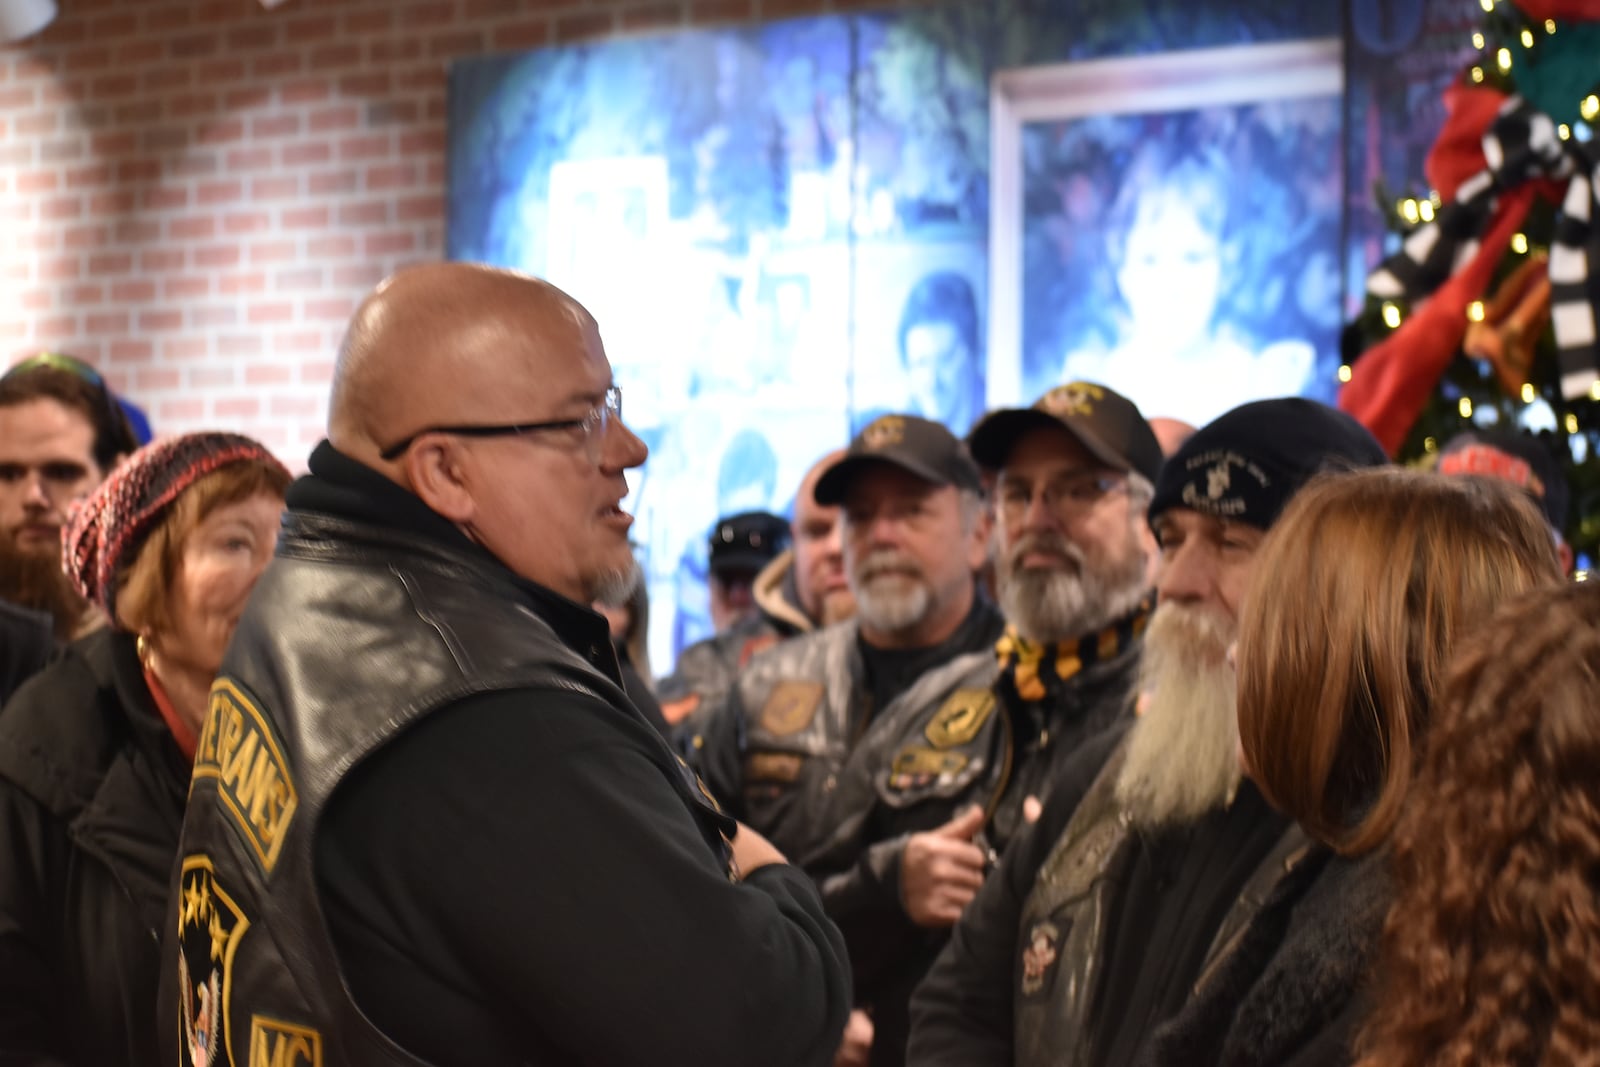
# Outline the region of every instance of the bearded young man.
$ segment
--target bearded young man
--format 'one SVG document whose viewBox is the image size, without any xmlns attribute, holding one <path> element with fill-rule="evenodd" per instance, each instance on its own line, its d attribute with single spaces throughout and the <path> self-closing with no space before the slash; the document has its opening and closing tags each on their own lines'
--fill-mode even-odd
<svg viewBox="0 0 1600 1067">
<path fill-rule="evenodd" d="M 851 752 L 821 810 L 822 840 L 800 862 L 823 886 L 824 899 L 850 946 L 859 999 L 873 1007 L 873 1064 L 904 1064 L 911 994 L 948 938 L 949 928 L 976 892 L 993 857 L 1025 822 L 1023 806 L 1042 797 L 1084 742 L 1130 712 L 1139 640 L 1147 615 L 1145 512 L 1162 459 L 1156 438 L 1134 404 L 1109 389 L 1073 382 L 1050 391 L 1030 408 L 996 411 L 978 424 L 968 442 L 974 458 L 995 480 L 993 552 L 997 594 L 1008 628 L 998 644 L 954 659 L 922 676 Z M 955 873 L 930 894 L 924 872 L 942 867 Z M 873 609 L 872 596 L 858 596 L 864 613 Z"/>
<path fill-rule="evenodd" d="M 1119 1065 L 1132 1063 L 1147 1033 L 1182 1006 L 1219 950 L 1248 920 L 1281 875 L 1301 840 L 1239 772 L 1232 669 L 1227 658 L 1257 546 L 1293 493 L 1319 471 L 1379 465 L 1387 459 L 1372 436 L 1347 416 L 1309 400 L 1289 399 L 1250 403 L 1227 413 L 1191 437 L 1164 465 L 1148 512 L 1160 549 L 1159 606 L 1146 632 L 1139 676 L 1141 715 L 1127 730 L 1107 730 L 1065 768 L 1035 827 L 1020 837 L 965 914 L 915 998 L 909 1062 L 918 1065 Z"/>
</svg>

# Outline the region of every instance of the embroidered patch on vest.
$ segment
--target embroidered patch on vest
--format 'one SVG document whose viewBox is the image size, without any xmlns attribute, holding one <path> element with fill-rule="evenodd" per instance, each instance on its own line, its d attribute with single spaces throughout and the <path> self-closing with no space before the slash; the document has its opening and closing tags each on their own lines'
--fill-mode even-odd
<svg viewBox="0 0 1600 1067">
<path fill-rule="evenodd" d="M 820 706 L 824 693 L 823 685 L 817 682 L 789 680 L 778 682 L 771 692 L 760 714 L 760 725 L 774 736 L 785 736 L 796 733 L 810 724 Z"/>
<path fill-rule="evenodd" d="M 1035 994 L 1043 987 L 1046 977 L 1058 958 L 1058 947 L 1060 939 L 1060 929 L 1052 922 L 1042 921 L 1034 924 L 1029 933 L 1022 957 L 1023 970 L 1020 991 L 1025 995 Z"/>
<path fill-rule="evenodd" d="M 748 756 L 745 762 L 745 776 L 747 780 L 792 783 L 798 779 L 804 762 L 799 755 L 784 753 L 756 753 Z"/>
<path fill-rule="evenodd" d="M 216 884 L 212 860 L 203 854 L 186 857 L 181 864 L 178 910 L 178 974 L 180 1005 L 180 1067 L 217 1067 L 222 1064 L 233 1065 L 231 1025 L 225 1011 L 230 999 L 232 969 L 239 942 L 251 923 L 226 891 Z"/>
<path fill-rule="evenodd" d="M 254 1014 L 251 1020 L 249 1067 L 322 1067 L 322 1040 L 319 1032 L 313 1029 Z"/>
<path fill-rule="evenodd" d="M 975 737 L 996 706 L 995 696 L 990 689 L 956 689 L 942 704 L 924 731 L 927 740 L 936 748 L 945 749 L 965 744 Z"/>
<path fill-rule="evenodd" d="M 263 714 L 238 686 L 226 679 L 217 679 L 211 690 L 209 711 L 197 747 L 192 779 L 215 778 L 219 797 L 251 845 L 266 872 L 272 871 L 298 804 L 298 795 L 282 752 Z"/>
<path fill-rule="evenodd" d="M 967 766 L 970 758 L 963 754 L 943 751 L 921 746 L 913 746 L 899 752 L 893 759 L 887 783 L 890 789 L 901 790 L 920 788 L 935 784 L 947 784 Z"/>
</svg>

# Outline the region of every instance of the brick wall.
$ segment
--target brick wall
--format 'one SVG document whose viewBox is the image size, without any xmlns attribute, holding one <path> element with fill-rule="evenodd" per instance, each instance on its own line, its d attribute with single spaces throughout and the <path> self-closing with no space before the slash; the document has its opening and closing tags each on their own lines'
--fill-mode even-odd
<svg viewBox="0 0 1600 1067">
<path fill-rule="evenodd" d="M 7 362 L 41 346 L 78 353 L 106 370 L 113 384 L 147 408 L 159 433 L 225 426 L 254 434 L 296 466 L 321 434 L 332 357 L 347 317 L 364 290 L 402 264 L 443 256 L 446 64 L 459 57 L 604 36 L 887 6 L 883 0 L 292 0 L 272 12 L 249 0 L 61 0 L 62 15 L 43 35 L 0 49 L 0 356 Z"/>
</svg>

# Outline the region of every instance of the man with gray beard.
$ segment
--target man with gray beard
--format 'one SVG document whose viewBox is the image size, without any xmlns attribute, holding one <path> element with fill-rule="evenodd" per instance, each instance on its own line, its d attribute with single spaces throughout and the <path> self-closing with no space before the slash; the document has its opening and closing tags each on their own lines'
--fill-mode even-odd
<svg viewBox="0 0 1600 1067">
<path fill-rule="evenodd" d="M 1145 511 L 1162 461 L 1158 443 L 1134 404 L 1110 390 L 1084 382 L 1055 387 L 1030 408 L 996 411 L 980 422 L 968 441 L 975 460 L 994 477 L 996 591 L 1008 625 L 1001 641 L 928 671 L 882 716 L 849 756 L 821 810 L 822 841 L 800 863 L 821 882 L 830 911 L 845 931 L 860 989 L 871 991 L 876 1030 L 873 1063 L 904 1063 L 911 993 L 947 940 L 949 928 L 975 893 L 990 860 L 1024 823 L 1023 805 L 1042 797 L 1083 742 L 1130 712 L 1139 638 L 1147 618 Z M 901 879 L 898 906 L 873 910 L 871 923 L 850 922 L 851 911 L 898 856 Z M 925 852 L 959 869 L 963 879 L 932 898 L 919 891 Z"/>
<path fill-rule="evenodd" d="M 1198 431 L 1164 464 L 1148 513 L 1162 555 L 1157 590 L 1161 601 L 1146 632 L 1139 674 L 1140 715 L 1130 728 L 1107 730 L 1065 767 L 1035 826 L 1020 836 L 963 917 L 914 1000 L 909 1062 L 916 1065 L 1121 1065 L 1134 1062 L 1144 1036 L 1181 1007 L 1220 951 L 1246 923 L 1297 853 L 1301 839 L 1239 773 L 1232 670 L 1227 657 L 1258 543 L 1296 490 L 1320 471 L 1382 464 L 1387 458 L 1371 435 L 1346 415 L 1310 401 L 1286 398 L 1243 405 Z"/>
</svg>

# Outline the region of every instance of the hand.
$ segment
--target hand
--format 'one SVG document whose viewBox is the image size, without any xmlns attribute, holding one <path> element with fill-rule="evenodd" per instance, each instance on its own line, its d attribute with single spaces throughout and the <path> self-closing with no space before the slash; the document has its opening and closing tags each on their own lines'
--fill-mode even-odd
<svg viewBox="0 0 1600 1067">
<path fill-rule="evenodd" d="M 733 859 L 741 877 L 745 877 L 758 868 L 773 864 L 784 864 L 788 862 L 781 852 L 764 837 L 740 822 L 731 843 Z"/>
<path fill-rule="evenodd" d="M 870 1052 L 874 1034 L 874 1027 L 871 1017 L 864 1011 L 857 1009 L 850 1014 L 841 1043 L 834 1060 L 834 1067 L 867 1067 L 870 1062 Z"/>
<path fill-rule="evenodd" d="M 926 927 L 952 926 L 982 885 L 986 857 L 984 851 L 971 842 L 984 825 L 984 811 L 974 805 L 934 831 L 910 835 L 902 855 L 901 888 L 904 908 L 913 922 Z"/>
</svg>

